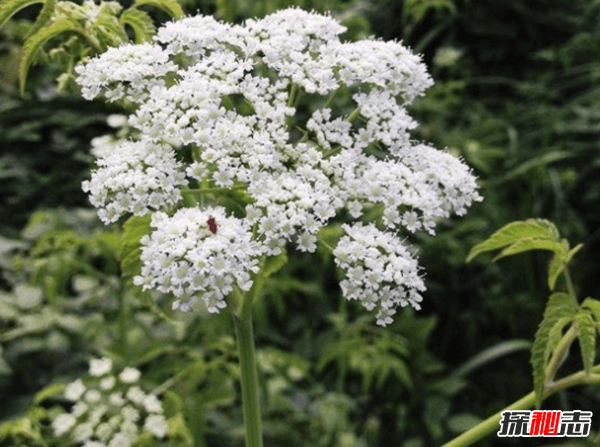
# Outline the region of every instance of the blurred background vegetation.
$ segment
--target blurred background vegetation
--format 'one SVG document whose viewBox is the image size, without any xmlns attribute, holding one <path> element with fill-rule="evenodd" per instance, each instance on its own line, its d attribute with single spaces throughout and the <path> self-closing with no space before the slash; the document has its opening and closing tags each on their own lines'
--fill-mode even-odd
<svg viewBox="0 0 600 447">
<path fill-rule="evenodd" d="M 318 252 L 322 262 L 291 252 L 289 264 L 269 285 L 257 313 L 257 339 L 264 405 L 266 446 L 386 446 L 419 447 L 439 445 L 532 390 L 529 348 L 548 295 L 544 273 L 548 254 L 517 256 L 492 265 L 488 256 L 465 266 L 467 250 L 509 221 L 537 217 L 553 220 L 572 244 L 585 243 L 573 273 L 580 297 L 600 297 L 596 276 L 600 260 L 600 2 L 589 0 L 470 1 L 466 0 L 180 0 L 186 13 L 214 14 L 219 19 L 237 22 L 292 5 L 331 13 L 348 27 L 350 40 L 370 36 L 400 40 L 423 55 L 436 83 L 409 111 L 422 125 L 413 135 L 464 158 L 479 178 L 484 201 L 474 206 L 465 217 L 440 223 L 436 237 L 419 236 L 410 241 L 418 248 L 428 287 L 422 312 L 403 311 L 391 327 L 380 329 L 363 309 L 340 299 L 335 268 L 327 252 Z M 25 97 L 18 95 L 17 66 L 23 40 L 38 9 L 26 9 L 0 31 L 0 268 L 0 422 L 25 415 L 36 392 L 54 382 L 67 382 L 85 371 L 88 356 L 104 354 L 140 368 L 151 386 L 166 383 L 180 397 L 195 446 L 242 446 L 235 346 L 228 316 L 172 314 L 162 297 L 141 297 L 119 282 L 118 249 L 121 227 L 104 228 L 95 217 L 80 186 L 93 164 L 88 141 L 110 131 L 105 117 L 119 111 L 55 90 L 55 79 L 61 73 L 49 65 L 33 67 Z M 592 387 L 559 393 L 544 404 L 547 409 L 600 409 L 600 389 Z M 492 435 L 480 446 L 543 445 L 543 440 L 499 439 Z M 0 445 L 36 445 L 33 438 L 17 433 Z M 37 413 L 40 433 L 48 429 L 42 413 Z M 575 361 L 564 370 L 581 369 Z"/>
</svg>

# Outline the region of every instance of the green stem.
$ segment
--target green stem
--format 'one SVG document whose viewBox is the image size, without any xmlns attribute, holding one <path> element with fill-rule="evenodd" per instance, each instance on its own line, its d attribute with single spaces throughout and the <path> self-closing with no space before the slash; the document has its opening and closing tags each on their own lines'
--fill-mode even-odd
<svg viewBox="0 0 600 447">
<path fill-rule="evenodd" d="M 575 289 L 567 266 L 564 267 L 563 274 L 564 275 L 566 282 L 567 290 L 569 294 L 573 300 L 576 306 L 578 306 L 579 305 L 575 291 Z"/>
<path fill-rule="evenodd" d="M 238 348 L 239 352 L 243 411 L 246 436 L 246 447 L 263 447 L 261 414 L 260 409 L 258 380 L 255 356 L 253 331 L 252 324 L 251 311 L 245 319 L 232 312 L 235 328 Z"/>
<path fill-rule="evenodd" d="M 358 107 L 347 117 L 347 121 L 351 122 L 355 119 L 360 115 L 360 107 Z"/>
<path fill-rule="evenodd" d="M 526 410 L 533 407 L 535 402 L 535 393 L 531 392 L 525 396 L 452 440 L 441 447 L 463 447 L 468 446 L 474 443 L 495 431 L 499 430 L 499 423 L 502 416 L 502 412 L 510 410 Z M 582 371 L 572 374 L 554 383 L 550 389 L 546 389 L 543 397 L 546 398 L 557 392 L 577 385 L 588 384 L 600 384 L 600 365 L 596 365 L 589 373 Z"/>
</svg>

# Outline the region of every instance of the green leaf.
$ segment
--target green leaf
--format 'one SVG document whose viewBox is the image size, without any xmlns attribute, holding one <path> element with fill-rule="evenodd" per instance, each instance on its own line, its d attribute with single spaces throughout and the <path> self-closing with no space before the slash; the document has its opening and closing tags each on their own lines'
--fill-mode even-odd
<svg viewBox="0 0 600 447">
<path fill-rule="evenodd" d="M 557 280 L 560 275 L 564 270 L 566 266 L 565 258 L 569 255 L 565 256 L 564 254 L 555 253 L 551 260 L 549 264 L 548 271 L 548 285 L 550 290 L 553 291 Z"/>
<path fill-rule="evenodd" d="M 134 3 L 134 7 L 146 6 L 150 6 L 154 7 L 163 11 L 175 19 L 179 19 L 183 18 L 184 14 L 183 10 L 179 4 L 176 0 L 136 0 Z"/>
<path fill-rule="evenodd" d="M 32 36 L 39 31 L 42 27 L 46 25 L 50 19 L 55 9 L 56 4 L 58 0 L 45 0 L 44 5 L 34 24 L 32 28 L 29 32 L 28 37 Z"/>
<path fill-rule="evenodd" d="M 123 277 L 127 279 L 131 279 L 140 273 L 142 264 L 140 259 L 141 251 L 141 238 L 151 232 L 151 228 L 150 224 L 151 218 L 149 214 L 142 217 L 134 216 L 127 220 L 123 226 L 124 230 L 121 238 L 120 251 L 120 255 L 121 269 Z"/>
<path fill-rule="evenodd" d="M 556 229 L 551 222 L 539 219 L 535 220 L 531 219 L 526 221 L 518 221 L 509 223 L 494 233 L 485 241 L 473 247 L 469 253 L 466 262 L 470 262 L 475 257 L 481 253 L 518 243 L 513 252 L 508 251 L 500 256 L 505 256 L 523 251 L 534 249 L 551 249 L 554 251 L 558 246 L 552 244 L 548 246 L 528 246 L 528 242 L 519 242 L 537 239 L 558 242 L 557 233 Z"/>
<path fill-rule="evenodd" d="M 578 314 L 575 319 L 578 326 L 578 335 L 584 368 L 585 372 L 589 372 L 594 364 L 595 354 L 595 342 L 596 330 L 595 323 L 591 315 L 588 311 L 583 311 Z"/>
<path fill-rule="evenodd" d="M 44 3 L 44 0 L 3 0 L 0 6 L 0 28 L 14 15 L 22 9 L 37 3 Z"/>
<path fill-rule="evenodd" d="M 560 235 L 558 229 L 552 222 L 545 219 L 531 218 L 533 219 L 527 219 L 527 221 L 535 224 L 544 229 L 547 238 L 555 240 L 560 240 Z"/>
<path fill-rule="evenodd" d="M 582 302 L 581 307 L 590 310 L 593 316 L 597 323 L 599 334 L 600 332 L 600 301 L 589 297 Z"/>
<path fill-rule="evenodd" d="M 541 322 L 535 335 L 532 351 L 531 362 L 533 369 L 533 376 L 536 408 L 539 408 L 543 397 L 546 367 L 549 357 L 547 350 L 550 340 L 550 333 L 552 329 L 562 318 L 569 317 L 574 317 L 577 312 L 577 306 L 568 294 L 560 292 L 556 292 L 550 296 Z"/>
<path fill-rule="evenodd" d="M 38 52 L 49 40 L 65 32 L 76 32 L 84 35 L 77 24 L 67 19 L 62 19 L 51 24 L 43 28 L 24 43 L 23 52 L 19 70 L 20 90 L 22 96 L 24 93 L 28 72 L 35 59 Z"/>
<path fill-rule="evenodd" d="M 128 25 L 133 29 L 136 43 L 142 43 L 151 39 L 156 31 L 154 24 L 150 16 L 145 12 L 138 9 L 129 8 L 122 13 L 119 20 L 122 25 Z"/>
<path fill-rule="evenodd" d="M 455 370 L 452 375 L 454 377 L 463 377 L 475 370 L 497 359 L 518 351 L 527 350 L 532 349 L 532 342 L 528 340 L 508 340 L 497 344 L 484 350 L 467 361 Z"/>
<path fill-rule="evenodd" d="M 105 13 L 99 14 L 93 26 L 99 40 L 105 47 L 117 46 L 129 40 L 126 32 L 123 26 L 115 16 L 106 11 L 103 12 Z"/>
<path fill-rule="evenodd" d="M 47 399 L 62 395 L 63 395 L 64 391 L 66 387 L 64 384 L 53 384 L 46 387 L 37 393 L 35 394 L 34 401 L 35 404 L 38 404 L 42 402 Z"/>
<path fill-rule="evenodd" d="M 495 261 L 504 257 L 532 250 L 548 250 L 564 257 L 566 255 L 568 248 L 563 243 L 556 241 L 546 239 L 532 238 L 519 240 L 500 252 L 492 261 Z"/>
<path fill-rule="evenodd" d="M 550 330 L 549 334 L 548 343 L 545 352 L 544 356 L 546 360 L 548 360 L 559 343 L 563 335 L 563 331 L 564 327 L 573 321 L 573 316 L 566 316 L 559 319 Z"/>
</svg>

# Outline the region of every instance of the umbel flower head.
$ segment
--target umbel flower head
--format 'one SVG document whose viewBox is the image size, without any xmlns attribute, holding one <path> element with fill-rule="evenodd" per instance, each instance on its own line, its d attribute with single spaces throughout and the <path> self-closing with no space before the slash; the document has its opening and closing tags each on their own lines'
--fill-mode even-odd
<svg viewBox="0 0 600 447">
<path fill-rule="evenodd" d="M 76 380 L 65 387 L 64 397 L 73 403 L 70 412 L 58 415 L 52 422 L 54 436 L 61 438 L 67 446 L 74 442 L 85 447 L 129 447 L 134 445 L 143 432 L 149 432 L 155 439 L 162 439 L 167 435 L 168 425 L 163 413 L 162 402 L 153 394 L 147 394 L 137 384 L 141 374 L 139 370 L 129 367 L 125 368 L 118 374 L 113 373 L 112 361 L 108 358 L 90 360 L 89 378 Z"/>
<path fill-rule="evenodd" d="M 225 305 L 224 298 L 233 287 L 250 288 L 259 256 L 278 254 L 288 243 L 305 252 L 315 252 L 318 231 L 340 213 L 359 221 L 367 210 L 376 217 L 377 226 L 357 223 L 343 227 L 346 234 L 334 251 L 338 265 L 347 273 L 341 285 L 345 296 L 376 310 L 379 325 L 390 324 L 395 306 L 417 305 L 424 287 L 414 258 L 402 242 L 407 233 L 423 229 L 433 234 L 437 220 L 465 212 L 472 202 L 481 199 L 468 166 L 448 153 L 410 139 L 410 131 L 418 125 L 407 113 L 406 106 L 433 84 L 420 58 L 398 42 L 372 39 L 344 43 L 339 37 L 346 29 L 331 17 L 291 8 L 239 25 L 224 24 L 205 16 L 190 17 L 162 26 L 152 43 L 116 47 L 76 68 L 85 98 L 102 97 L 109 101 L 122 101 L 134 110 L 127 123 L 140 134 L 138 141 L 122 141 L 109 153 L 103 153 L 90 180 L 83 184 L 104 223 L 110 223 L 127 214 L 156 213 L 152 220 L 153 232 L 142 241 L 143 270 L 136 283 L 176 295 L 175 306 L 187 310 L 194 302 L 203 300 L 212 313 Z M 201 207 L 206 194 L 229 190 L 243 213 Z M 210 231 L 209 217 L 218 231 Z"/>
</svg>

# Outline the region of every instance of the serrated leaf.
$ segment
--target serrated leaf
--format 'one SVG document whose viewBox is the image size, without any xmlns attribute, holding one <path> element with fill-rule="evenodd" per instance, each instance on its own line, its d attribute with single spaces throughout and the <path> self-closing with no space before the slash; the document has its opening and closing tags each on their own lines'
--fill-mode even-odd
<svg viewBox="0 0 600 447">
<path fill-rule="evenodd" d="M 573 316 L 566 316 L 559 319 L 549 331 L 549 337 L 544 356 L 546 362 L 548 361 L 554 350 L 558 345 L 563 335 L 563 330 L 565 326 L 573 321 Z"/>
<path fill-rule="evenodd" d="M 589 297 L 582 302 L 581 307 L 589 310 L 592 314 L 598 325 L 598 330 L 600 334 L 600 301 Z"/>
<path fill-rule="evenodd" d="M 43 28 L 27 40 L 23 47 L 23 53 L 19 69 L 20 92 L 22 96 L 24 93 L 27 75 L 30 68 L 33 63 L 38 52 L 49 40 L 65 32 L 73 32 L 82 33 L 81 29 L 73 22 L 67 19 L 63 19 L 55 22 Z"/>
<path fill-rule="evenodd" d="M 577 312 L 577 306 L 568 294 L 560 292 L 556 292 L 550 296 L 544 312 L 543 319 L 536 332 L 532 349 L 531 363 L 533 368 L 533 376 L 536 408 L 539 408 L 543 397 L 546 365 L 548 360 L 547 353 L 547 348 L 550 341 L 550 332 L 560 319 L 566 317 L 573 317 Z"/>
<path fill-rule="evenodd" d="M 136 43 L 142 43 L 149 40 L 154 36 L 156 29 L 151 17 L 145 12 L 138 9 L 129 8 L 122 13 L 119 20 L 122 25 L 128 25 L 133 29 Z"/>
<path fill-rule="evenodd" d="M 135 7 L 146 6 L 150 6 L 154 7 L 163 11 L 172 17 L 176 19 L 180 19 L 184 16 L 184 12 L 179 4 L 176 0 L 137 0 L 133 3 Z"/>
<path fill-rule="evenodd" d="M 555 285 L 558 278 L 565 268 L 566 264 L 565 260 L 567 256 L 557 253 L 555 253 L 551 260 L 549 264 L 548 271 L 548 285 L 550 290 L 554 290 Z"/>
<path fill-rule="evenodd" d="M 591 315 L 588 311 L 583 311 L 578 314 L 575 319 L 578 326 L 578 336 L 584 369 L 588 373 L 594 364 L 595 354 L 595 342 L 596 330 L 595 323 Z"/>
<path fill-rule="evenodd" d="M 561 256 L 566 256 L 568 248 L 560 242 L 546 239 L 534 238 L 529 238 L 525 239 L 522 239 L 514 243 L 500 252 L 493 260 L 494 261 L 498 260 L 504 257 L 532 250 L 549 250 Z"/>
<path fill-rule="evenodd" d="M 502 247 L 513 244 L 521 240 L 536 238 L 550 240 L 556 240 L 555 233 L 550 229 L 554 226 L 549 221 L 537 220 L 517 221 L 509 223 L 491 235 L 488 239 L 481 243 L 474 246 L 469 253 L 466 262 L 470 262 L 475 257 L 481 253 L 501 248 Z"/>
<path fill-rule="evenodd" d="M 546 235 L 549 239 L 558 240 L 560 239 L 560 235 L 557 227 L 551 221 L 544 219 L 534 218 L 530 218 L 532 219 L 527 219 L 527 223 L 528 222 L 534 223 L 544 229 L 546 233 Z"/>
<path fill-rule="evenodd" d="M 35 4 L 40 3 L 44 3 L 44 0 L 3 0 L 0 6 L 0 28 L 14 15 L 22 9 Z"/>
<path fill-rule="evenodd" d="M 103 14 L 99 14 L 93 25 L 94 31 L 96 32 L 100 42 L 106 47 L 117 46 L 128 41 L 127 33 L 117 18 L 108 12 L 104 12 Z"/>
<path fill-rule="evenodd" d="M 56 4 L 58 0 L 45 0 L 44 5 L 37 18 L 33 26 L 29 32 L 28 37 L 32 36 L 39 31 L 42 27 L 46 25 L 50 19 L 55 9 Z"/>
<path fill-rule="evenodd" d="M 34 395 L 34 404 L 38 404 L 42 402 L 47 399 L 58 396 L 63 395 L 64 391 L 66 387 L 64 384 L 53 384 L 46 387 Z"/>
<path fill-rule="evenodd" d="M 124 278 L 131 279 L 140 273 L 142 264 L 140 259 L 141 251 L 141 238 L 151 232 L 151 227 L 150 225 L 151 217 L 149 214 L 142 217 L 134 216 L 127 220 L 123 226 L 124 230 L 121 238 L 120 251 L 120 261 L 122 274 Z"/>
</svg>

